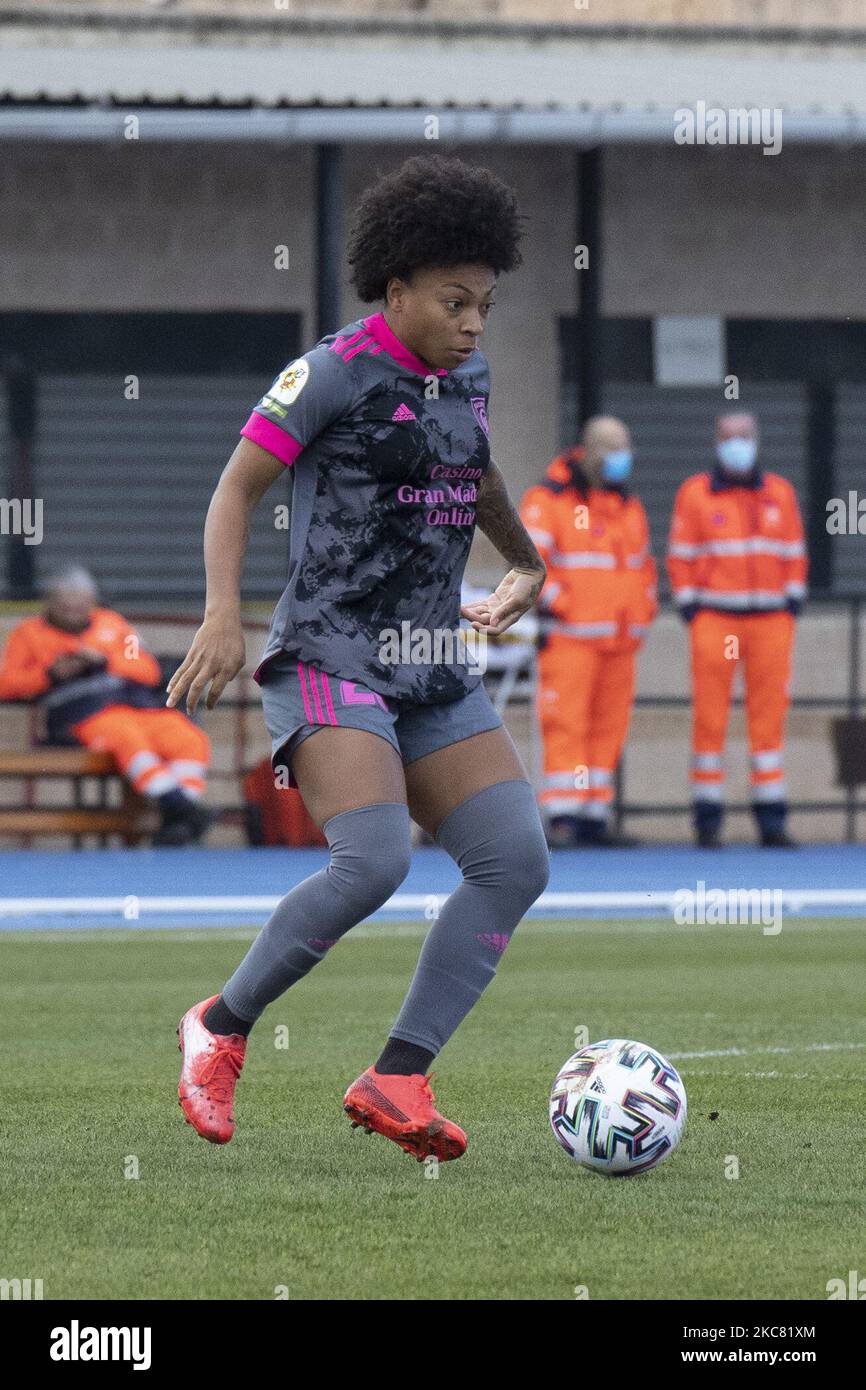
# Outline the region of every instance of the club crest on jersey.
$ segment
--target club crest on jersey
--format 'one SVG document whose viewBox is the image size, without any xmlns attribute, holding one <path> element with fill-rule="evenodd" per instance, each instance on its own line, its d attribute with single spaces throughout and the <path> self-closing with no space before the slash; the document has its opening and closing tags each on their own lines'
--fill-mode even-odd
<svg viewBox="0 0 866 1390">
<path fill-rule="evenodd" d="M 477 420 L 485 434 L 489 438 L 489 427 L 486 410 L 486 401 L 484 396 L 473 396 L 470 399 Z"/>
<path fill-rule="evenodd" d="M 285 405 L 291 404 L 298 396 L 309 378 L 310 371 L 309 364 L 305 359 L 301 358 L 291 362 L 274 384 L 268 393 L 269 397 Z"/>
</svg>

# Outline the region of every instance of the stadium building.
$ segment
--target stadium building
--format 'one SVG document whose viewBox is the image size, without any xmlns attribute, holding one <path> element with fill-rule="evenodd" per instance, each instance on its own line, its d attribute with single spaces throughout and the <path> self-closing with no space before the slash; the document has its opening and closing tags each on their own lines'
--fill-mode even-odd
<svg viewBox="0 0 866 1390">
<path fill-rule="evenodd" d="M 621 414 L 636 439 L 637 479 L 661 558 L 676 486 L 711 460 L 713 416 L 737 402 L 761 417 L 764 463 L 795 483 L 807 519 L 814 599 L 801 625 L 789 754 L 792 801 L 809 805 L 796 825 L 814 838 L 863 835 L 854 793 L 837 786 L 830 721 L 863 711 L 866 514 L 858 530 L 857 498 L 866 494 L 866 259 L 862 231 L 866 177 L 866 15 L 855 0 L 815 7 L 804 0 L 574 3 L 567 0 L 435 0 L 415 4 L 189 0 L 66 5 L 37 1 L 0 7 L 0 140 L 3 146 L 0 335 L 6 391 L 1 430 L 6 495 L 44 498 L 44 540 L 0 534 L 5 599 L 0 638 L 33 598 L 40 575 L 61 562 L 89 562 L 108 602 L 135 617 L 155 650 L 181 650 L 203 601 L 202 527 L 208 497 L 250 408 L 279 367 L 361 309 L 346 285 L 340 243 L 348 209 L 375 174 L 422 150 L 456 153 L 490 166 L 515 186 L 529 221 L 522 270 L 504 280 L 484 343 L 493 371 L 493 448 L 517 501 L 591 412 Z M 666 611 L 642 655 L 640 697 L 626 758 L 626 802 L 657 811 L 635 828 L 667 839 L 683 831 L 688 737 L 686 650 L 679 621 Z M 256 516 L 244 585 L 251 619 L 263 617 L 281 590 L 286 541 L 269 508 L 288 499 L 280 482 Z M 238 803 L 237 769 L 265 751 L 262 721 L 251 716 L 239 755 L 235 711 L 211 717 L 226 802 Z M 480 585 L 499 581 L 502 564 L 480 536 L 466 575 Z M 732 799 L 746 801 L 746 751 L 739 722 L 730 749 Z M 22 713 L 0 708 L 3 745 L 22 740 Z M 828 503 L 854 498 L 840 535 L 828 529 Z M 529 706 L 514 704 L 515 734 L 530 742 Z M 265 634 L 250 627 L 251 663 Z"/>
</svg>

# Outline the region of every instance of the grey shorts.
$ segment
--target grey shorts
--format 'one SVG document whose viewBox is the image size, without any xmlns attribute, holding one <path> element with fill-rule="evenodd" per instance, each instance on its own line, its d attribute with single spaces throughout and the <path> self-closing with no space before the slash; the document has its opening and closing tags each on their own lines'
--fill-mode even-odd
<svg viewBox="0 0 866 1390">
<path fill-rule="evenodd" d="M 446 703 L 424 704 L 384 697 L 361 684 L 325 673 L 288 655 L 274 658 L 263 673 L 262 700 L 265 719 L 272 743 L 272 765 L 289 767 L 289 786 L 298 786 L 291 772 L 291 758 L 300 743 L 323 727 L 337 726 L 361 729 L 380 735 L 394 747 L 405 765 L 453 743 L 502 726 L 502 722 L 481 682 L 469 694 Z"/>
</svg>

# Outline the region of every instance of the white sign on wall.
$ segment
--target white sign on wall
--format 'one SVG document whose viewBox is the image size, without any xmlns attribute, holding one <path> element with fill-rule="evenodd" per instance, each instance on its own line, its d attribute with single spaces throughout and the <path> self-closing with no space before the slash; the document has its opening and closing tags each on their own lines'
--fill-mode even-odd
<svg viewBox="0 0 866 1390">
<path fill-rule="evenodd" d="M 725 333 L 723 320 L 717 316 L 659 316 L 653 320 L 653 355 L 655 384 L 661 386 L 721 385 L 725 374 Z"/>
</svg>

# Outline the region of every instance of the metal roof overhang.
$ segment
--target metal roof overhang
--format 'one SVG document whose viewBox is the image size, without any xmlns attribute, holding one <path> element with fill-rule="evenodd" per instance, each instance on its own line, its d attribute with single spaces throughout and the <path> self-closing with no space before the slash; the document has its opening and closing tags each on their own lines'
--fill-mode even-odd
<svg viewBox="0 0 866 1390">
<path fill-rule="evenodd" d="M 294 23 L 288 18 L 257 25 L 174 25 L 165 18 L 136 24 L 53 21 L 4 23 L 0 9 L 0 102 L 0 139 L 114 140 L 127 114 L 139 115 L 141 139 L 203 141 L 345 142 L 418 141 L 430 114 L 440 117 L 439 137 L 450 141 L 578 144 L 670 142 L 677 111 L 703 101 L 710 109 L 781 109 L 785 141 L 855 142 L 866 139 L 866 35 L 725 34 L 648 29 L 517 32 L 506 25 L 455 27 Z"/>
<path fill-rule="evenodd" d="M 425 126 L 432 113 L 439 119 L 438 140 L 449 143 L 577 145 L 672 144 L 676 119 L 674 111 L 635 112 L 621 111 L 522 111 L 385 109 L 195 110 L 129 107 L 125 110 L 58 106 L 47 108 L 0 108 L 0 140 L 87 142 L 115 142 L 126 138 L 128 116 L 138 117 L 138 139 L 151 142 L 319 144 L 324 143 L 416 143 L 425 137 Z M 866 142 L 866 114 L 829 114 L 785 111 L 782 126 L 785 143 L 852 144 Z"/>
</svg>

